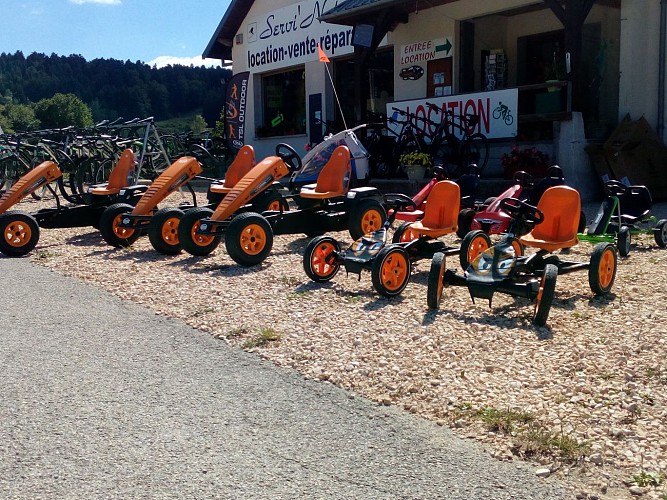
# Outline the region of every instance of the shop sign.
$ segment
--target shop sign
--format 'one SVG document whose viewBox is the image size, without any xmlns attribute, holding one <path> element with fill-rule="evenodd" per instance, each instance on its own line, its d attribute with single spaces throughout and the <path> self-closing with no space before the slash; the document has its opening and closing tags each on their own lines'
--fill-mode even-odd
<svg viewBox="0 0 667 500">
<path fill-rule="evenodd" d="M 329 58 L 352 53 L 354 49 L 352 42 L 352 27 L 320 22 L 317 18 L 344 0 L 306 0 L 270 12 L 249 20 L 246 26 L 247 34 L 247 67 L 252 72 L 271 70 L 318 60 L 318 42 Z"/>
<path fill-rule="evenodd" d="M 452 56 L 453 43 L 449 37 L 417 42 L 401 46 L 400 61 L 400 66 L 405 66 L 436 59 L 450 57 Z"/>
<path fill-rule="evenodd" d="M 488 138 L 506 138 L 517 137 L 517 122 L 518 92 L 516 88 L 485 92 L 418 99 L 407 101 L 387 103 L 387 116 L 395 116 L 398 120 L 402 119 L 393 108 L 397 108 L 415 116 L 415 124 L 418 128 L 429 127 L 429 131 L 433 132 L 434 127 L 429 125 L 424 119 L 439 124 L 445 110 L 457 116 L 464 114 L 475 114 L 479 116 L 479 121 L 473 130 L 469 130 L 469 133 L 482 133 Z M 400 133 L 400 124 L 389 124 L 395 133 Z M 462 131 L 454 126 L 451 131 L 458 135 L 462 135 Z M 428 103 L 436 105 L 438 110 L 432 108 Z"/>
</svg>

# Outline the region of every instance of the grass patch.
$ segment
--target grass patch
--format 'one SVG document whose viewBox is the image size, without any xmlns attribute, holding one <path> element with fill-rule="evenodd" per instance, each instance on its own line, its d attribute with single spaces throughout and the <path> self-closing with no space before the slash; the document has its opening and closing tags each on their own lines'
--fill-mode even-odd
<svg viewBox="0 0 667 500">
<path fill-rule="evenodd" d="M 194 317 L 204 316 L 202 315 L 210 314 L 215 312 L 215 308 L 208 306 L 196 310 L 192 313 Z"/>
<path fill-rule="evenodd" d="M 265 347 L 270 343 L 278 341 L 281 339 L 281 335 L 271 328 L 268 327 L 261 330 L 259 334 L 249 339 L 243 343 L 242 348 L 247 349 L 251 349 L 259 347 Z"/>
<path fill-rule="evenodd" d="M 659 486 L 664 482 L 664 477 L 662 474 L 651 472 L 647 472 L 642 470 L 641 472 L 632 476 L 631 481 L 638 486 L 643 487 L 649 487 L 647 486 L 655 487 Z M 663 494 L 663 499 L 665 496 Z"/>
<path fill-rule="evenodd" d="M 521 450 L 527 455 L 546 455 L 553 454 L 557 455 L 564 461 L 570 463 L 576 463 L 585 456 L 590 453 L 590 447 L 588 443 L 581 443 L 566 435 L 549 432 L 540 428 L 530 428 L 519 436 L 518 440 L 521 446 Z"/>
<path fill-rule="evenodd" d="M 292 287 L 296 286 L 300 284 L 300 280 L 294 277 L 288 276 L 282 276 L 280 279 L 281 283 L 282 283 L 287 286 Z"/>
<path fill-rule="evenodd" d="M 228 331 L 224 336 L 225 338 L 230 339 L 238 338 L 248 334 L 249 333 L 247 328 L 245 327 L 237 327 L 233 329 Z"/>
<path fill-rule="evenodd" d="M 52 252 L 44 250 L 39 250 L 41 251 L 37 251 L 34 255 L 34 259 L 37 260 L 47 260 L 55 256 L 56 255 Z"/>
<path fill-rule="evenodd" d="M 308 295 L 312 294 L 312 291 L 306 290 L 302 291 L 295 291 L 288 294 L 287 297 L 288 300 L 298 300 L 308 296 Z"/>
<path fill-rule="evenodd" d="M 534 420 L 534 415 L 527 412 L 511 410 L 511 409 L 500 410 L 490 407 L 480 410 L 477 414 L 478 418 L 482 420 L 490 432 L 500 432 L 506 434 L 510 434 L 516 431 L 518 426 L 528 424 Z"/>
</svg>

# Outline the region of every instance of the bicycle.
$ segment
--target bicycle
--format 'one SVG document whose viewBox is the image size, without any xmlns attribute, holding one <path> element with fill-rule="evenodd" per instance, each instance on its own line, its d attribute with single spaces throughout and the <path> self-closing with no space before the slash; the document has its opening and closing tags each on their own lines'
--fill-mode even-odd
<svg viewBox="0 0 667 500">
<path fill-rule="evenodd" d="M 488 138 L 480 132 L 471 133 L 479 122 L 479 116 L 475 114 L 468 114 L 456 115 L 450 111 L 446 111 L 434 104 L 427 102 L 426 104 L 431 111 L 443 113 L 442 120 L 437 124 L 425 117 L 421 118 L 429 127 L 424 127 L 423 134 L 431 141 L 428 150 L 436 164 L 442 164 L 449 178 L 456 178 L 464 174 L 470 164 L 476 164 L 480 175 L 481 176 L 488 162 L 489 150 Z M 429 128 L 435 129 L 430 132 Z"/>
</svg>

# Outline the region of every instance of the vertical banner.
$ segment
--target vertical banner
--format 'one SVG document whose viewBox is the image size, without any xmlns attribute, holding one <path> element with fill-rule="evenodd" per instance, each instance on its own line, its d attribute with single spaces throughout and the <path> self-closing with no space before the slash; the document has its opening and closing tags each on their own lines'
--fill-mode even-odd
<svg viewBox="0 0 667 500">
<path fill-rule="evenodd" d="M 249 72 L 244 72 L 233 75 L 227 86 L 225 121 L 225 133 L 228 144 L 232 150 L 237 151 L 244 145 L 245 125 L 245 113 L 246 109 Z"/>
</svg>

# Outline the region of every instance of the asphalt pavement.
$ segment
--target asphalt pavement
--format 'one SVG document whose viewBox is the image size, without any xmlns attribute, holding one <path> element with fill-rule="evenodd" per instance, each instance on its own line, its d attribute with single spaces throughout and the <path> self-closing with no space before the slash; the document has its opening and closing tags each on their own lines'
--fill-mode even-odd
<svg viewBox="0 0 667 500">
<path fill-rule="evenodd" d="M 500 462 L 489 457 L 475 442 L 458 438 L 448 429 L 392 408 L 381 406 L 328 384 L 304 380 L 299 374 L 275 366 L 175 320 L 164 317 L 81 282 L 31 264 L 28 259 L 11 259 L 0 256 L 0 362 L 0 499 L 160 498 L 197 499 L 554 499 L 566 497 L 565 489 L 554 478 L 538 479 L 532 466 L 519 462 Z"/>
</svg>

